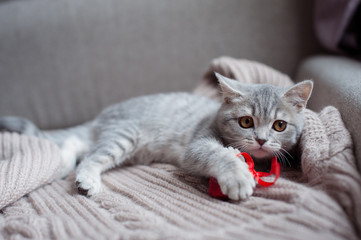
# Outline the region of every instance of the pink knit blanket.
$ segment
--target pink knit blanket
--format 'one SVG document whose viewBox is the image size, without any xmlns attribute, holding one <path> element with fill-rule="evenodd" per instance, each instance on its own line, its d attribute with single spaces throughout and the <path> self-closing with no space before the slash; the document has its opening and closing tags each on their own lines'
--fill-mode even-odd
<svg viewBox="0 0 361 240">
<path fill-rule="evenodd" d="M 0 135 L 0 239 L 125 239 L 303 239 L 359 239 L 361 235 L 361 179 L 356 167 L 351 138 L 343 123 L 338 110 L 333 107 L 327 107 L 319 113 L 306 110 L 306 122 L 300 144 L 302 165 L 301 169 L 282 169 L 281 175 L 276 184 L 269 188 L 257 187 L 252 197 L 246 201 L 235 202 L 217 200 L 209 196 L 207 179 L 190 176 L 174 166 L 163 164 L 153 164 L 149 166 L 132 166 L 114 169 L 103 174 L 103 191 L 98 195 L 88 198 L 77 194 L 74 187 L 74 173 L 62 180 L 53 180 L 61 167 L 59 151 L 55 145 L 47 141 L 20 135 L 4 133 Z M 288 86 L 293 83 L 288 77 L 260 63 L 223 57 L 213 61 L 202 82 L 194 92 L 218 99 L 217 85 L 212 73 L 216 71 L 227 76 L 246 82 L 261 83 L 270 83 L 278 85 Z"/>
</svg>

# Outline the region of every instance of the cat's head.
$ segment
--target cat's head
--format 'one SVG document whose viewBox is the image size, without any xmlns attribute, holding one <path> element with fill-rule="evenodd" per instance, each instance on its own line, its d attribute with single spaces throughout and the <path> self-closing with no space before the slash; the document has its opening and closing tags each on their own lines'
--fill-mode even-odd
<svg viewBox="0 0 361 240">
<path fill-rule="evenodd" d="M 245 84 L 225 77 L 217 73 L 216 74 L 219 81 L 224 101 L 217 115 L 217 125 L 224 142 L 230 146 L 237 148 L 241 151 L 249 153 L 254 159 L 265 159 L 275 155 L 279 157 L 285 156 L 295 145 L 298 141 L 304 124 L 304 110 L 312 91 L 313 85 L 313 81 L 303 81 L 289 88 L 283 88 L 269 85 L 259 84 Z"/>
</svg>

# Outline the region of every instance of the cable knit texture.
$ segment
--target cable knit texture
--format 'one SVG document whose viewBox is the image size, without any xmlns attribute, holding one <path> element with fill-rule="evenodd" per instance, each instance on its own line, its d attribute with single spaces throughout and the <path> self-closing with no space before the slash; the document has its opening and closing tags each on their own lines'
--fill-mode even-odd
<svg viewBox="0 0 361 240">
<path fill-rule="evenodd" d="M 32 191 L 41 185 L 52 181 L 61 167 L 61 159 L 59 150 L 57 146 L 51 142 L 33 137 L 23 136 L 17 134 L 5 133 L 0 135 L 0 210 L 4 207 L 15 200 Z"/>
<path fill-rule="evenodd" d="M 252 197 L 245 201 L 237 202 L 217 200 L 209 196 L 207 179 L 187 175 L 181 170 L 171 165 L 159 164 L 131 166 L 110 170 L 102 175 L 103 187 L 101 194 L 88 198 L 77 194 L 74 187 L 74 172 L 65 179 L 51 181 L 61 167 L 59 150 L 52 144 L 43 140 L 5 133 L 0 135 L 0 194 L 0 234 L 6 239 L 199 239 L 359 239 L 361 227 L 361 183 L 360 176 L 356 169 L 350 136 L 343 124 L 338 110 L 332 107 L 327 107 L 319 113 L 306 110 L 306 122 L 300 143 L 302 167 L 298 169 L 282 169 L 281 176 L 274 186 L 267 188 L 257 186 Z M 262 82 L 288 86 L 293 83 L 287 76 L 259 63 L 223 57 L 213 61 L 196 93 L 218 98 L 215 79 L 210 75 L 213 71 L 248 82 Z"/>
</svg>

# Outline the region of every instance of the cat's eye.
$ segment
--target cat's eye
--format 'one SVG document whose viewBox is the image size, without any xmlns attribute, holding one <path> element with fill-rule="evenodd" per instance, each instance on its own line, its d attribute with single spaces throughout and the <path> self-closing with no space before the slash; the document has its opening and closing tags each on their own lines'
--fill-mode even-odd
<svg viewBox="0 0 361 240">
<path fill-rule="evenodd" d="M 287 122 L 286 122 L 282 120 L 276 120 L 273 125 L 273 129 L 279 132 L 281 132 L 285 130 L 287 126 Z"/>
<path fill-rule="evenodd" d="M 250 128 L 254 126 L 253 118 L 249 116 L 243 116 L 245 117 L 240 117 L 238 120 L 239 125 L 243 128 Z"/>
</svg>

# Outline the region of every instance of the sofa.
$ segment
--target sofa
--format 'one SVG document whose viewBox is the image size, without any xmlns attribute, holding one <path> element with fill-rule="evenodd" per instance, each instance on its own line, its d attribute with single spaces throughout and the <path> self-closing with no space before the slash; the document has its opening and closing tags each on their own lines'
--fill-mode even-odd
<svg viewBox="0 0 361 240">
<path fill-rule="evenodd" d="M 174 0 L 144 1 L 105 1 L 65 0 L 53 2 L 44 0 L 16 1 L 1 1 L 0 28 L 1 43 L 0 69 L 1 88 L 0 115 L 19 115 L 30 119 L 43 128 L 61 128 L 81 123 L 95 116 L 101 109 L 110 104 L 139 95 L 173 91 L 189 91 L 198 85 L 203 73 L 212 59 L 224 55 L 258 61 L 294 77 L 302 60 L 321 51 L 312 30 L 312 1 L 296 1 L 278 0 L 265 2 L 261 0 L 249 1 L 227 0 L 223 2 L 204 0 L 193 1 L 187 0 L 181 2 Z"/>
<path fill-rule="evenodd" d="M 225 55 L 262 63 L 288 76 L 295 82 L 311 78 L 315 84 L 312 96 L 308 104 L 308 109 L 318 112 L 331 104 L 336 108 L 326 109 L 319 117 L 326 122 L 322 116 L 329 113 L 336 118 L 339 111 L 346 129 L 340 128 L 341 136 L 351 140 L 340 150 L 351 149 L 346 155 L 351 167 L 361 169 L 361 136 L 358 132 L 358 125 L 361 119 L 361 99 L 360 94 L 361 63 L 345 56 L 339 56 L 326 51 L 318 42 L 314 30 L 313 13 L 314 1 L 278 0 L 220 0 L 158 0 L 154 1 L 138 0 L 62 0 L 58 1 L 42 0 L 1 0 L 0 8 L 0 116 L 14 115 L 28 118 L 44 130 L 69 127 L 88 121 L 97 115 L 101 109 L 111 104 L 140 95 L 174 91 L 193 91 L 199 84 L 212 59 Z M 253 238 L 268 236 L 272 239 L 302 239 L 319 235 L 323 239 L 355 238 L 360 237 L 360 205 L 355 201 L 345 213 L 341 211 L 347 207 L 337 205 L 340 195 L 334 202 L 320 201 L 326 209 L 331 208 L 343 216 L 351 214 L 339 235 L 318 229 L 301 233 L 312 226 L 305 223 L 298 225 L 294 214 L 291 226 L 293 230 L 277 232 L 278 226 L 269 221 L 261 221 L 268 226 L 263 230 L 251 228 L 254 222 L 248 222 L 232 210 L 240 210 L 225 202 L 207 198 L 200 200 L 206 191 L 206 180 L 188 176 L 171 166 L 159 164 L 110 171 L 103 179 L 112 190 L 91 198 L 77 195 L 72 185 L 74 173 L 65 180 L 53 181 L 51 174 L 57 164 L 56 146 L 33 139 L 37 144 L 29 145 L 37 149 L 47 148 L 47 154 L 40 166 L 47 169 L 50 163 L 44 160 L 52 159 L 54 164 L 35 191 L 18 199 L 0 211 L 0 230 L 4 237 L 13 237 L 39 239 L 43 238 L 122 239 L 208 239 L 250 237 L 243 232 L 259 232 Z M 263 198 L 263 206 L 252 205 L 253 199 L 240 208 L 255 221 L 264 217 L 252 214 L 252 209 L 257 209 L 274 217 L 282 213 L 272 211 L 272 204 L 283 199 Z M 28 145 L 28 140 L 16 135 L 4 135 L 1 139 L 3 146 L 14 137 L 14 145 L 9 144 L 2 156 L 11 156 L 10 152 Z M 351 175 L 353 189 L 357 189 L 360 176 L 356 169 Z M 287 175 L 301 184 L 307 182 L 299 173 Z M 219 224 L 220 228 L 208 226 L 201 215 L 206 213 L 210 215 L 210 224 Z M 293 206 L 295 211 L 307 201 L 299 193 L 295 193 L 300 205 Z M 271 189 L 265 196 L 260 189 L 254 198 L 259 200 L 266 196 L 274 196 Z M 330 222 L 316 222 L 320 228 L 332 229 L 330 217 Z M 143 181 L 137 182 L 135 176 L 125 180 L 117 175 L 117 171 L 126 176 L 133 174 Z M 118 179 L 126 189 L 139 188 L 139 193 L 122 189 L 114 179 Z M 151 189 L 161 200 L 141 188 L 140 182 Z M 55 204 L 54 200 L 65 196 L 67 203 Z M 177 191 L 188 194 L 186 200 L 176 195 Z M 200 214 L 190 214 L 189 210 L 200 209 Z M 289 187 L 289 180 L 284 180 L 280 186 Z M 114 219 L 122 223 L 120 227 L 108 219 Z M 44 200 L 41 196 L 50 195 L 52 200 Z M 203 206 L 214 207 L 214 214 Z M 30 209 L 27 215 L 18 209 Z M 286 212 L 291 210 L 291 205 L 282 209 Z M 91 215 L 80 215 L 87 210 Z M 228 228 L 224 223 L 235 223 Z M 359 196 L 357 190 L 352 199 Z M 202 229 L 202 233 L 197 232 L 197 227 Z M 24 154 L 30 150 L 24 147 Z M 240 219 L 240 223 L 235 222 L 236 217 Z M 249 224 L 242 226 L 242 220 Z"/>
</svg>

